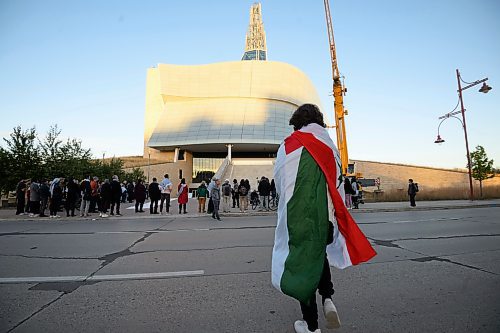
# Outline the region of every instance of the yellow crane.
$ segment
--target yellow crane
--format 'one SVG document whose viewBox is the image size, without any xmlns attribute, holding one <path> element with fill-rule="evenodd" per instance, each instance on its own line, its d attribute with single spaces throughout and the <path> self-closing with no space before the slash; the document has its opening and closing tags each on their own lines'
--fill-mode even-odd
<svg viewBox="0 0 500 333">
<path fill-rule="evenodd" d="M 330 12 L 329 0 L 324 0 L 325 11 L 329 42 L 330 52 L 332 67 L 333 86 L 334 106 L 334 111 L 335 125 L 327 127 L 336 129 L 337 144 L 341 159 L 342 169 L 342 174 L 348 174 L 348 155 L 344 117 L 348 111 L 344 109 L 343 98 L 347 90 L 342 83 L 337 62 L 336 49 L 334 39 L 333 27 Z"/>
</svg>

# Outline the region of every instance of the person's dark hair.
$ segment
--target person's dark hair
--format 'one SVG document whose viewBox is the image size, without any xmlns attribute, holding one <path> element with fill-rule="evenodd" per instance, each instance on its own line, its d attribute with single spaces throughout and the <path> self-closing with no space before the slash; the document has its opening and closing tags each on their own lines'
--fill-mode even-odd
<svg viewBox="0 0 500 333">
<path fill-rule="evenodd" d="M 408 179 L 410 180 L 408 181 L 413 183 L 413 179 Z"/>
<path fill-rule="evenodd" d="M 303 104 L 295 111 L 290 119 L 289 124 L 293 126 L 295 131 L 300 129 L 308 124 L 315 123 L 323 127 L 327 127 L 323 119 L 323 115 L 317 106 L 313 104 Z"/>
<path fill-rule="evenodd" d="M 157 178 L 155 177 L 153 177 L 153 182 L 156 182 L 157 180 Z"/>
<path fill-rule="evenodd" d="M 181 180 L 181 184 L 185 184 L 186 183 L 185 178 L 182 178 Z"/>
<path fill-rule="evenodd" d="M 166 174 L 165 173 L 164 178 L 169 178 L 169 176 L 170 175 Z"/>
</svg>

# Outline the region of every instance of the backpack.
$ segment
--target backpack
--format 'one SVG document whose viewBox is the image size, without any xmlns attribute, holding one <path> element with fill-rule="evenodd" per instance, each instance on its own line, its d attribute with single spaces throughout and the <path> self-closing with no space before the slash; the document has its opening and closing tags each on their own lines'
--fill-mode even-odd
<svg viewBox="0 0 500 333">
<path fill-rule="evenodd" d="M 244 186 L 240 186 L 239 191 L 242 196 L 243 196 L 247 195 L 248 191 L 246 187 Z"/>
<path fill-rule="evenodd" d="M 416 183 L 414 183 L 415 192 L 419 192 L 418 184 Z"/>
<path fill-rule="evenodd" d="M 223 192 L 224 196 L 230 196 L 231 194 L 231 186 L 229 184 L 225 184 L 223 187 Z"/>
<path fill-rule="evenodd" d="M 206 187 L 202 187 L 200 186 L 197 191 L 198 191 L 198 197 L 202 197 L 202 198 L 207 196 L 207 189 Z"/>
</svg>

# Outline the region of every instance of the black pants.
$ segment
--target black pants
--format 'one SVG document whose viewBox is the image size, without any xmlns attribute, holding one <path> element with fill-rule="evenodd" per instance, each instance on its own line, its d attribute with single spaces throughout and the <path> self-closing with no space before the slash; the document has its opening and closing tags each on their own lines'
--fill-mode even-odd
<svg viewBox="0 0 500 333">
<path fill-rule="evenodd" d="M 359 198 L 358 196 L 354 196 L 354 195 L 350 198 L 352 198 L 352 202 L 354 210 L 355 209 L 359 209 Z"/>
<path fill-rule="evenodd" d="M 24 197 L 20 198 L 18 196 L 17 200 L 17 204 L 16 215 L 18 215 L 24 213 L 25 199 Z"/>
<path fill-rule="evenodd" d="M 39 214 L 40 212 L 40 201 L 30 201 L 30 205 L 31 209 L 30 212 L 33 214 Z"/>
<path fill-rule="evenodd" d="M 158 210 L 158 200 L 156 197 L 155 199 L 151 199 L 150 206 L 150 214 L 157 214 Z"/>
<path fill-rule="evenodd" d="M 160 214 L 163 210 L 163 204 L 165 201 L 165 208 L 167 213 L 169 213 L 170 203 L 170 193 L 163 193 L 161 194 L 160 209 Z"/>
<path fill-rule="evenodd" d="M 67 216 L 75 216 L 74 211 L 75 213 L 75 207 L 76 203 L 75 199 L 67 199 L 67 200 L 65 204 L 65 208 Z"/>
<path fill-rule="evenodd" d="M 40 217 L 45 216 L 45 210 L 47 209 L 48 199 L 49 198 L 42 198 L 40 204 Z"/>
<path fill-rule="evenodd" d="M 101 201 L 100 208 L 100 212 L 103 212 L 101 213 L 106 214 L 110 206 L 110 200 L 105 198 L 101 198 L 100 203 Z"/>
<path fill-rule="evenodd" d="M 212 200 L 213 204 L 213 208 L 212 217 L 215 218 L 220 219 L 219 213 L 220 201 L 221 200 Z"/>
<path fill-rule="evenodd" d="M 417 195 L 413 194 L 411 194 L 409 195 L 410 199 L 410 205 L 413 207 L 417 206 L 416 205 L 415 200 L 415 196 Z"/>
<path fill-rule="evenodd" d="M 234 208 L 238 207 L 239 209 L 239 196 L 240 195 L 237 194 L 233 195 L 232 199 L 233 201 L 233 208 Z"/>
<path fill-rule="evenodd" d="M 142 212 L 143 211 L 143 207 L 144 201 L 142 201 L 136 200 L 135 207 L 135 212 L 140 212 L 138 211 Z"/>
<path fill-rule="evenodd" d="M 318 327 L 318 313 L 316 301 L 316 293 L 310 299 L 308 304 L 300 302 L 301 309 L 303 317 L 307 324 L 310 331 L 314 332 Z M 325 256 L 322 275 L 319 282 L 318 287 L 318 291 L 322 298 L 323 304 L 326 298 L 330 298 L 334 293 L 333 284 L 331 281 L 331 275 L 328 261 L 325 254 Z"/>
<path fill-rule="evenodd" d="M 115 204 L 116 206 L 116 213 L 117 215 L 120 214 L 120 199 L 113 199 L 111 203 L 111 205 L 110 212 L 112 216 L 114 214 Z"/>
<path fill-rule="evenodd" d="M 49 206 L 50 214 L 52 216 L 56 216 L 60 206 L 61 200 L 62 199 L 56 198 L 52 198 L 51 202 Z"/>
<path fill-rule="evenodd" d="M 179 215 L 181 212 L 183 208 L 183 212 L 186 213 L 186 204 L 179 204 Z"/>
</svg>

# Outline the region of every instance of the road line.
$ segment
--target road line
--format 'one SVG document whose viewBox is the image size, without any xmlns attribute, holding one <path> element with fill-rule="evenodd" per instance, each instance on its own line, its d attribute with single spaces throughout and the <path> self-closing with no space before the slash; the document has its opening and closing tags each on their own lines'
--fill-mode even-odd
<svg viewBox="0 0 500 333">
<path fill-rule="evenodd" d="M 460 220 L 460 218 L 433 218 L 435 219 L 431 219 L 413 220 L 393 221 L 387 223 L 414 223 L 427 222 L 446 221 L 453 221 Z"/>
<path fill-rule="evenodd" d="M 128 274 L 106 275 L 95 275 L 89 278 L 88 281 L 104 281 L 125 280 L 129 280 L 152 279 L 159 279 L 171 277 L 187 276 L 202 275 L 204 274 L 204 270 L 198 270 L 196 271 L 185 271 L 171 272 L 149 273 Z"/>
<path fill-rule="evenodd" d="M 169 233 L 176 232 L 197 231 L 210 231 L 210 229 L 206 228 L 196 228 L 192 229 L 186 229 L 166 230 L 135 230 L 137 231 L 132 230 L 126 231 L 99 231 L 93 233 L 95 234 L 119 234 L 140 233 Z"/>
<path fill-rule="evenodd" d="M 159 279 L 175 277 L 204 275 L 205 274 L 204 270 L 196 270 L 194 271 L 182 271 L 170 272 L 148 273 L 126 274 L 102 275 L 95 275 L 90 277 L 84 276 L 68 276 L 46 277 L 22 277 L 0 278 L 0 284 L 10 284 L 33 283 L 67 282 L 101 281 L 145 280 L 154 279 Z"/>
</svg>

